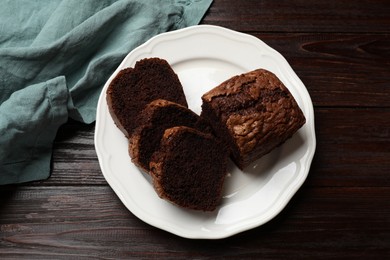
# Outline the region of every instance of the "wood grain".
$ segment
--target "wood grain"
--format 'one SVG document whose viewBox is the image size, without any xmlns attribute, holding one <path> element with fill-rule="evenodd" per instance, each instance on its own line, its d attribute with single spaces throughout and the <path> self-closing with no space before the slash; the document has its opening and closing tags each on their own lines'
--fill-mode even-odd
<svg viewBox="0 0 390 260">
<path fill-rule="evenodd" d="M 291 1 L 255 0 L 236 1 L 224 0 L 214 0 L 209 11 L 201 23 L 218 25 L 230 28 L 238 31 L 253 32 L 271 32 L 278 33 L 301 32 L 330 33 L 335 32 L 340 33 L 365 33 L 369 32 L 384 33 L 389 33 L 390 27 L 390 2 L 386 0 L 376 0 L 350 1 L 346 0 L 338 1 L 313 1 L 295 0 Z"/>
<path fill-rule="evenodd" d="M 31 259 L 54 258 L 64 258 L 76 256 L 108 258 L 140 257 L 153 258 L 161 257 L 165 259 L 188 257 L 228 257 L 238 259 L 256 257 L 271 257 L 282 258 L 305 251 L 305 258 L 329 259 L 344 251 L 346 257 L 377 257 L 387 253 L 390 236 L 389 213 L 390 188 L 371 189 L 367 188 L 304 188 L 293 198 L 293 202 L 275 219 L 263 226 L 227 239 L 212 241 L 183 239 L 152 227 L 139 220 L 123 207 L 109 187 L 19 187 L 12 191 L 15 195 L 9 196 L 10 189 L 0 191 L 0 203 L 2 207 L 0 226 L 0 257 L 5 258 L 9 256 L 28 255 Z M 377 201 L 376 205 L 371 204 L 373 200 Z"/>
<path fill-rule="evenodd" d="M 390 166 L 390 108 L 315 108 L 315 123 L 317 143 L 317 149 L 311 169 L 309 186 L 335 186 L 390 187 L 390 180 L 389 176 Z M 103 185 L 107 184 L 100 170 L 93 141 L 94 126 L 85 126 L 75 122 L 71 122 L 61 128 L 56 139 L 53 157 L 54 164 L 51 178 L 47 181 L 34 183 L 36 185 Z"/>
<path fill-rule="evenodd" d="M 390 1 L 381 0 L 367 1 L 331 1 L 215 0 L 201 23 L 218 25 L 250 34 L 260 39 L 283 55 L 308 89 L 314 105 L 317 148 L 307 181 L 280 214 L 265 225 L 222 240 L 192 240 L 184 239 L 146 224 L 128 211 L 106 182 L 101 172 L 94 147 L 94 124 L 84 125 L 71 120 L 60 128 L 55 141 L 52 162 L 52 175 L 48 180 L 20 185 L 0 186 L 0 259 L 254 259 L 386 259 L 390 254 L 390 39 Z"/>
<path fill-rule="evenodd" d="M 315 109 L 315 116 L 317 140 L 317 147 L 310 175 L 311 185 L 319 186 L 372 187 L 390 187 L 390 182 L 389 174 L 390 170 L 390 109 L 374 109 L 356 108 L 352 109 L 332 108 L 324 109 Z"/>
<path fill-rule="evenodd" d="M 255 33 L 254 35 L 282 54 L 287 60 L 308 89 L 315 106 L 378 107 L 390 107 L 390 35 L 365 34 L 367 35 L 337 34 L 259 34 Z"/>
</svg>

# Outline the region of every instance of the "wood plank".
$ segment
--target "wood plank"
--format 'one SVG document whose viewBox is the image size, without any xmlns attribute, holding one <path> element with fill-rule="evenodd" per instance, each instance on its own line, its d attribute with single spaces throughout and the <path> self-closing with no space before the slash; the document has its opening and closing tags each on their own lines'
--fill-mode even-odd
<svg viewBox="0 0 390 260">
<path fill-rule="evenodd" d="M 390 34 L 383 35 L 370 33 L 365 35 L 340 33 L 322 34 L 293 33 L 289 34 L 267 33 L 253 33 L 253 35 L 263 41 L 283 55 L 308 89 L 315 106 L 341 106 L 390 107 Z"/>
<path fill-rule="evenodd" d="M 93 185 L 105 185 L 106 182 L 101 172 L 94 144 L 94 134 L 95 124 L 85 125 L 72 120 L 71 120 L 59 129 L 55 140 L 52 161 L 52 173 L 49 179 L 42 182 L 38 182 L 37 184 L 44 185 L 65 185 L 82 185 L 86 184 Z"/>
<path fill-rule="evenodd" d="M 390 187 L 390 180 L 388 176 L 390 169 L 390 109 L 378 108 L 361 109 L 357 108 L 315 108 L 315 120 L 317 140 L 317 149 L 308 179 L 308 186 L 353 186 L 368 187 L 372 186 L 383 187 Z M 85 126 L 75 122 L 70 122 L 61 128 L 54 146 L 53 165 L 53 171 L 50 179 L 42 182 L 38 182 L 33 185 L 106 185 L 106 181 L 101 173 L 97 158 L 93 141 L 94 126 Z"/>
<path fill-rule="evenodd" d="M 353 186 L 368 187 L 366 186 L 390 187 L 390 180 L 389 176 L 390 168 L 390 109 L 367 109 L 319 108 L 315 110 L 315 120 L 317 139 L 317 145 L 316 154 L 314 158 L 309 177 L 310 185 L 317 186 Z"/>
<path fill-rule="evenodd" d="M 213 4 L 203 20 L 203 24 L 215 24 L 254 35 L 281 53 L 288 61 L 309 90 L 315 107 L 315 122 L 317 138 L 317 151 L 307 180 L 283 211 L 274 219 L 262 226 L 223 240 L 190 240 L 181 238 L 146 224 L 127 210 L 106 182 L 101 173 L 93 143 L 94 125 L 85 125 L 72 121 L 61 127 L 54 145 L 53 172 L 50 180 L 21 185 L 0 186 L 0 259 L 125 259 L 172 259 L 176 258 L 203 259 L 387 259 L 390 253 L 390 75 L 390 0 L 334 1 L 213 0 Z"/>
<path fill-rule="evenodd" d="M 305 1 L 301 0 L 287 1 L 281 1 L 265 0 L 261 1 L 253 0 L 240 1 L 218 0 L 215 0 L 202 22 L 202 23 L 219 25 L 240 31 L 253 32 L 314 32 L 318 33 L 327 32 L 344 32 L 369 33 L 373 32 L 384 33 L 388 33 L 390 29 L 390 2 L 385 0 L 376 0 L 350 1 L 346 0 L 336 1 Z"/>
<path fill-rule="evenodd" d="M 69 187 L 65 186 L 53 187 L 19 187 L 9 186 L 0 188 L 0 258 L 58 259 L 75 257 L 106 258 L 144 257 L 153 258 L 160 257 L 165 258 L 204 257 L 208 258 L 219 257 L 247 258 L 270 257 L 278 259 L 305 252 L 304 258 L 328 259 L 332 257 L 368 257 L 372 258 L 384 256 L 390 252 L 390 188 L 312 188 L 304 186 L 281 214 L 265 225 L 227 239 L 211 241 L 201 240 L 189 240 L 181 238 L 147 225 L 127 211 L 109 187 L 99 186 Z"/>
<path fill-rule="evenodd" d="M 365 34 L 367 35 L 345 34 L 253 34 L 258 38 L 262 40 L 283 55 L 303 82 L 308 90 L 315 106 L 390 107 L 390 35 Z"/>
</svg>

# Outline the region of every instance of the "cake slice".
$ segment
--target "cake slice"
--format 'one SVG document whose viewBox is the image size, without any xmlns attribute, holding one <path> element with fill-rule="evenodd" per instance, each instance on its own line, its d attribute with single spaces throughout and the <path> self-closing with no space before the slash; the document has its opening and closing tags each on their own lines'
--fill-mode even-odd
<svg viewBox="0 0 390 260">
<path fill-rule="evenodd" d="M 219 138 L 221 138 L 230 149 L 232 158 L 239 168 L 243 169 L 256 160 L 284 142 L 294 134 L 305 122 L 305 117 L 294 98 L 289 91 L 279 79 L 272 72 L 262 69 L 258 69 L 253 71 L 230 78 L 202 96 L 202 111 L 201 116 L 205 118 L 211 125 Z"/>
<path fill-rule="evenodd" d="M 139 124 L 138 117 L 140 113 L 148 103 L 156 99 L 165 99 L 182 105 L 188 107 L 183 89 L 178 77 L 172 69 L 166 60 L 155 58 L 147 58 L 136 62 L 134 68 L 126 68 L 120 71 L 112 81 L 109 86 L 106 92 L 106 98 L 110 114 L 118 128 L 124 133 L 126 137 L 130 137 L 132 133 Z"/>
<path fill-rule="evenodd" d="M 165 100 L 159 99 L 151 102 L 143 109 L 139 118 L 140 126 L 135 129 L 132 135 L 129 139 L 129 153 L 133 163 L 147 172 L 149 171 L 149 164 L 152 154 L 157 150 L 165 130 L 175 126 L 186 126 L 194 128 L 207 133 L 211 133 L 211 127 L 201 117 L 185 107 L 176 103 Z"/>
<path fill-rule="evenodd" d="M 206 211 L 212 211 L 219 205 L 222 194 L 222 189 L 227 167 L 228 153 L 212 135 L 203 133 L 195 129 L 183 126 L 166 129 L 164 133 L 159 148 L 152 156 L 150 164 L 150 168 L 154 187 L 159 196 L 179 206 L 190 209 Z"/>
</svg>

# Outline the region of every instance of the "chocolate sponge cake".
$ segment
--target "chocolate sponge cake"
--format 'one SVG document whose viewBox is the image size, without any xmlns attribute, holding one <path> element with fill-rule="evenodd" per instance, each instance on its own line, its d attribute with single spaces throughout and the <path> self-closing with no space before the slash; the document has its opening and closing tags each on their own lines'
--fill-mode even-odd
<svg viewBox="0 0 390 260">
<path fill-rule="evenodd" d="M 164 133 L 159 148 L 152 156 L 150 164 L 150 168 L 154 187 L 160 197 L 182 207 L 196 210 L 211 211 L 217 207 L 221 200 L 223 183 L 225 178 L 227 165 L 228 153 L 212 135 L 203 133 L 195 129 L 183 126 L 166 129 Z"/>
<path fill-rule="evenodd" d="M 133 163 L 147 171 L 149 171 L 149 166 L 150 158 L 160 144 L 160 141 L 166 129 L 176 126 L 188 126 L 199 130 L 203 132 L 207 132 L 211 133 L 211 127 L 201 117 L 185 107 L 176 103 L 165 100 L 159 99 L 151 102 L 143 109 L 139 118 L 140 126 L 135 129 L 132 135 L 129 139 L 129 153 L 132 159 Z"/>
<path fill-rule="evenodd" d="M 274 148 L 280 145 L 293 135 L 305 122 L 305 118 L 301 110 L 293 97 L 289 91 L 279 79 L 272 73 L 263 69 L 259 69 L 230 78 L 202 96 L 202 111 L 201 116 L 208 120 L 217 134 L 231 150 L 231 156 L 239 168 L 243 169 L 255 160 L 268 153 Z"/>
<path fill-rule="evenodd" d="M 183 89 L 178 77 L 172 69 L 166 60 L 155 58 L 147 58 L 136 62 L 134 68 L 126 68 L 120 71 L 112 81 L 109 86 L 106 92 L 106 97 L 109 111 L 115 123 L 128 138 L 139 124 L 138 117 L 140 113 L 148 103 L 156 99 L 163 99 L 178 103 L 186 107 L 187 104 Z"/>
</svg>

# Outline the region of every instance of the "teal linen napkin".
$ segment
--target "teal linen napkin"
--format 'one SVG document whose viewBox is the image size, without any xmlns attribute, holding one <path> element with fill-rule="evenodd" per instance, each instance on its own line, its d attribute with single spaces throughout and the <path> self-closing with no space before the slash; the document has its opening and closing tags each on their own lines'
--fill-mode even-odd
<svg viewBox="0 0 390 260">
<path fill-rule="evenodd" d="M 126 55 L 133 49 L 156 34 L 198 24 L 213 0 L 119 0 L 115 1 L 101 0 L 57 0 L 45 1 L 11 0 L 2 2 L 0 10 L 0 185 L 46 179 L 50 174 L 50 162 L 52 151 L 52 144 L 59 127 L 70 118 L 86 123 L 92 123 L 95 119 L 97 100 L 105 82 Z"/>
</svg>

